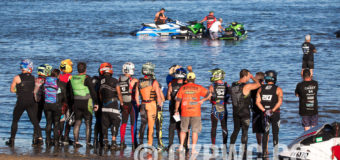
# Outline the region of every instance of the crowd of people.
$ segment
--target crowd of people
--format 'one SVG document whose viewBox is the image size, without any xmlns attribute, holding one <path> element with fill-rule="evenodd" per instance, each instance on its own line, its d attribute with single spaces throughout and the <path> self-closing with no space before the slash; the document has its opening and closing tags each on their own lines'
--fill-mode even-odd
<svg viewBox="0 0 340 160">
<path fill-rule="evenodd" d="M 100 147 L 113 150 L 123 149 L 127 147 L 124 139 L 129 116 L 131 128 L 131 140 L 133 149 L 144 143 L 144 133 L 147 126 L 147 145 L 153 146 L 154 130 L 155 126 L 159 149 L 169 150 L 173 142 L 176 130 L 180 143 L 179 151 L 188 151 L 189 138 L 192 133 L 192 154 L 198 153 L 195 149 L 198 139 L 198 134 L 202 131 L 201 108 L 202 103 L 208 100 L 212 103 L 211 112 L 211 143 L 216 145 L 216 133 L 218 121 L 220 121 L 222 132 L 222 142 L 226 147 L 228 139 L 228 132 L 227 123 L 228 115 L 227 104 L 232 104 L 234 129 L 230 139 L 229 151 L 234 150 L 239 131 L 242 130 L 241 142 L 243 149 L 247 150 L 248 130 L 252 118 L 252 127 L 257 139 L 258 145 L 262 147 L 262 156 L 268 156 L 269 129 L 272 125 L 273 144 L 275 148 L 278 144 L 280 123 L 280 109 L 283 99 L 283 91 L 277 84 L 277 73 L 273 70 L 256 73 L 255 77 L 246 69 L 242 69 L 239 74 L 239 80 L 229 85 L 224 79 L 226 74 L 222 69 L 216 68 L 210 71 L 212 75 L 210 79 L 212 84 L 207 88 L 195 83 L 196 76 L 191 66 L 184 68 L 179 65 L 170 66 L 167 82 L 167 93 L 163 94 L 162 87 L 155 77 L 155 65 L 149 62 L 142 65 L 142 78 L 135 78 L 135 65 L 131 62 L 126 62 L 122 67 L 122 73 L 118 79 L 114 78 L 112 65 L 107 62 L 101 64 L 98 70 L 98 75 L 92 77 L 87 74 L 87 65 L 83 62 L 79 62 L 76 67 L 79 74 L 73 74 L 73 63 L 70 59 L 62 60 L 58 70 L 47 64 L 38 66 L 38 78 L 32 76 L 33 64 L 32 60 L 26 59 L 20 63 L 21 74 L 15 76 L 11 85 L 11 92 L 17 94 L 17 102 L 13 112 L 13 118 L 10 139 L 5 143 L 13 147 L 20 117 L 26 111 L 34 127 L 33 146 L 43 145 L 42 131 L 39 124 L 44 112 L 46 119 L 46 132 L 45 143 L 47 147 L 58 147 L 72 144 L 76 148 L 82 147 L 79 141 L 80 127 L 84 119 L 86 127 L 85 131 L 86 139 L 86 147 Z M 299 113 L 302 117 L 302 126 L 307 130 L 317 125 L 318 117 L 317 97 L 318 83 L 312 79 L 312 71 L 314 64 L 313 58 L 308 57 L 313 55 L 316 51 L 314 46 L 310 42 L 310 36 L 306 35 L 306 42 L 301 46 L 305 55 L 303 65 L 302 75 L 303 81 L 298 84 L 294 93 L 300 98 Z M 168 128 L 169 145 L 164 147 L 162 140 L 163 103 L 169 99 L 170 122 Z M 91 139 L 93 114 L 95 115 L 96 121 L 94 128 L 93 143 Z M 72 126 L 74 140 L 70 141 L 69 134 Z M 117 144 L 117 136 L 120 131 L 120 145 Z M 111 129 L 111 138 L 107 131 Z M 138 117 L 141 124 L 137 126 Z M 53 138 L 50 136 L 53 128 Z M 254 83 L 249 83 L 250 79 Z"/>
</svg>

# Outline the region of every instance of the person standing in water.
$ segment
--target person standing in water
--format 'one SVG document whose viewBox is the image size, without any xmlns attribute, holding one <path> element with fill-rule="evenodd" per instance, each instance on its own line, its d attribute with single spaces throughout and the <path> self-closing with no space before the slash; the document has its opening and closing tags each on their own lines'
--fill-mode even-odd
<svg viewBox="0 0 340 160">
<path fill-rule="evenodd" d="M 34 127 L 34 138 L 33 145 L 42 145 L 43 143 L 41 129 L 38 122 L 37 115 L 37 103 L 35 102 L 34 95 L 35 79 L 33 75 L 31 74 L 33 70 L 33 62 L 28 59 L 24 59 L 20 64 L 21 74 L 15 76 L 13 79 L 10 90 L 11 93 L 16 93 L 17 97 L 17 101 L 13 113 L 13 117 L 11 129 L 11 136 L 5 144 L 12 147 L 14 146 L 15 138 L 18 127 L 18 123 L 24 111 L 26 111 L 30 119 L 30 120 Z"/>
<path fill-rule="evenodd" d="M 318 52 L 317 51 L 314 45 L 310 43 L 311 39 L 311 37 L 309 34 L 305 36 L 305 41 L 302 45 L 303 57 L 302 65 L 301 76 L 303 76 L 303 70 L 305 69 L 309 69 L 311 74 L 311 77 L 313 77 L 314 61 L 314 53 Z"/>
<path fill-rule="evenodd" d="M 270 122 L 272 125 L 273 141 L 273 145 L 276 152 L 277 150 L 279 138 L 278 133 L 279 135 L 280 119 L 280 108 L 282 104 L 283 98 L 283 92 L 281 88 L 276 85 L 275 86 L 277 79 L 277 74 L 274 70 L 270 70 L 265 72 L 265 77 L 264 77 L 266 84 L 262 86 L 261 87 L 258 91 L 257 94 L 256 104 L 258 107 L 263 113 L 264 114 L 263 119 L 263 124 L 265 127 L 263 136 L 262 141 L 262 147 L 263 157 L 268 157 L 268 144 L 269 138 Z"/>
<path fill-rule="evenodd" d="M 235 143 L 239 132 L 242 127 L 242 135 L 241 140 L 243 152 L 243 158 L 247 158 L 247 148 L 248 134 L 248 130 L 250 122 L 250 111 L 251 99 L 250 92 L 260 87 L 261 86 L 258 80 L 254 78 L 250 71 L 246 69 L 242 69 L 240 72 L 240 77 L 239 81 L 233 83 L 231 89 L 231 95 L 233 108 L 233 112 L 234 130 L 230 138 L 230 141 L 229 156 L 233 157 L 233 155 L 235 152 Z M 255 82 L 253 83 L 247 83 L 251 78 Z"/>
<path fill-rule="evenodd" d="M 311 74 L 309 69 L 305 69 L 304 71 L 303 69 L 303 81 L 297 84 L 295 91 L 296 96 L 299 97 L 299 113 L 302 118 L 302 124 L 304 128 L 305 131 L 311 129 L 309 128 L 315 127 L 318 123 L 318 103 L 317 98 L 318 86 L 318 82 L 312 79 Z"/>
</svg>

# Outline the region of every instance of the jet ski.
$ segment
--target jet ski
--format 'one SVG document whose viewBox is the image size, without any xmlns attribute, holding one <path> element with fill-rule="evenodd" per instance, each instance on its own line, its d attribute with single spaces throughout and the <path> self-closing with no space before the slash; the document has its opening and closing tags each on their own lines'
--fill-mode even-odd
<svg viewBox="0 0 340 160">
<path fill-rule="evenodd" d="M 185 31 L 180 30 L 181 27 L 185 25 L 179 21 L 170 19 L 167 20 L 169 21 L 165 24 L 157 25 L 154 23 L 142 23 L 142 28 L 138 30 L 132 32 L 129 34 L 141 37 L 149 37 L 168 36 L 172 36 L 181 34 L 181 33 Z"/>
<path fill-rule="evenodd" d="M 285 150 L 279 154 L 279 159 L 282 160 L 294 159 L 303 160 L 330 160 L 332 156 L 340 154 L 336 152 L 340 152 L 338 148 L 340 147 L 339 127 L 340 123 L 339 122 L 335 122 L 331 124 L 324 124 L 310 129 L 310 130 L 306 131 L 289 145 L 287 150 Z"/>
<path fill-rule="evenodd" d="M 232 22 L 229 26 L 225 28 L 225 33 L 222 35 L 223 36 L 218 39 L 222 40 L 243 40 L 247 38 L 247 31 L 244 29 L 244 25 L 240 23 L 236 22 Z"/>
<path fill-rule="evenodd" d="M 198 22 L 199 21 L 189 21 L 185 27 L 183 27 L 179 28 L 183 31 L 181 34 L 177 35 L 173 35 L 172 38 L 175 39 L 198 39 L 203 38 L 203 35 L 205 31 L 205 28 L 203 24 Z"/>
</svg>

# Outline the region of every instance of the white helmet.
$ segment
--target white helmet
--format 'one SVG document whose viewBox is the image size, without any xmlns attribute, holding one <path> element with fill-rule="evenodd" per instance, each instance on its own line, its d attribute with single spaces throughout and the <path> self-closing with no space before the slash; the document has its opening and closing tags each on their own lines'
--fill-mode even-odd
<svg viewBox="0 0 340 160">
<path fill-rule="evenodd" d="M 122 73 L 124 74 L 128 74 L 133 75 L 134 74 L 135 66 L 132 62 L 127 62 L 123 65 L 122 69 Z"/>
</svg>

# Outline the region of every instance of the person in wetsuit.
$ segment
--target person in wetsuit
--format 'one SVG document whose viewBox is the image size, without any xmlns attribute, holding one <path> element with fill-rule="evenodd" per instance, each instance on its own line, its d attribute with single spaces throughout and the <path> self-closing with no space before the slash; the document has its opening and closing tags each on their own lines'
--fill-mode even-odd
<svg viewBox="0 0 340 160">
<path fill-rule="evenodd" d="M 101 117 L 102 125 L 102 131 L 103 137 L 104 149 L 109 149 L 108 130 L 112 125 L 111 131 L 112 135 L 111 142 L 111 150 L 115 150 L 117 149 L 116 138 L 117 137 L 120 124 L 121 120 L 120 111 L 118 105 L 118 101 L 119 99 L 120 103 L 121 108 L 124 105 L 122 95 L 120 90 L 119 83 L 117 79 L 112 77 L 113 72 L 112 65 L 106 62 L 101 64 L 100 69 L 100 74 L 103 75 L 100 80 L 99 95 L 100 98 L 102 103 L 102 109 L 101 107 L 102 113 Z"/>
<path fill-rule="evenodd" d="M 233 108 L 233 112 L 234 130 L 230 138 L 229 157 L 231 159 L 236 152 L 235 149 L 235 143 L 239 132 L 242 127 L 242 135 L 241 139 L 243 155 L 242 154 L 243 158 L 247 158 L 247 152 L 248 130 L 250 122 L 250 112 L 251 98 L 250 94 L 251 90 L 254 90 L 260 87 L 260 84 L 258 80 L 254 78 L 250 71 L 246 69 L 242 69 L 240 72 L 240 77 L 239 81 L 233 83 L 231 89 L 231 95 Z M 251 78 L 255 82 L 253 83 L 247 83 Z"/>
<path fill-rule="evenodd" d="M 264 77 L 266 84 L 262 86 L 261 87 L 258 91 L 257 94 L 256 104 L 261 111 L 262 111 L 264 116 L 263 119 L 263 123 L 265 127 L 262 142 L 262 147 L 263 157 L 268 157 L 268 149 L 269 133 L 270 123 L 272 124 L 273 142 L 274 147 L 275 151 L 277 151 L 279 129 L 280 125 L 280 106 L 282 105 L 283 95 L 282 89 L 276 85 L 275 84 L 277 80 L 277 74 L 274 70 L 270 70 L 265 72 L 265 77 Z"/>
<path fill-rule="evenodd" d="M 51 76 L 46 77 L 43 87 L 45 93 L 44 96 L 44 100 L 45 102 L 44 107 L 44 111 L 46 119 L 46 140 L 45 142 L 47 147 L 49 147 L 54 144 L 55 148 L 59 146 L 59 138 L 60 134 L 59 130 L 60 126 L 59 127 L 60 122 L 62 105 L 66 100 L 66 88 L 61 83 L 58 78 L 61 70 L 55 69 L 51 71 Z M 53 125 L 53 132 L 54 138 L 52 143 L 51 138 L 51 137 L 52 123 Z"/>
<path fill-rule="evenodd" d="M 131 133 L 131 137 L 132 141 L 133 149 L 137 148 L 138 143 L 137 138 L 137 126 L 138 112 L 139 114 L 138 108 L 136 104 L 135 97 L 135 90 L 138 83 L 138 79 L 133 77 L 135 68 L 135 65 L 131 62 L 126 62 L 122 67 L 122 73 L 124 74 L 119 77 L 119 84 L 123 99 L 122 113 L 122 123 L 120 128 L 121 144 L 121 149 L 123 149 L 126 147 L 125 140 L 125 134 L 126 130 L 127 122 L 130 116 Z"/>
<path fill-rule="evenodd" d="M 82 119 L 85 119 L 86 131 L 86 145 L 88 148 L 92 148 L 91 141 L 91 134 L 92 116 L 93 108 L 96 112 L 98 108 L 98 106 L 97 95 L 93 85 L 91 82 L 91 77 L 87 75 L 86 74 L 86 63 L 80 61 L 77 65 L 77 69 L 79 74 L 77 75 L 72 76 L 71 81 L 70 79 L 71 83 L 72 92 L 71 96 L 74 102 L 73 107 L 74 105 L 75 119 L 76 121 L 74 125 L 74 137 L 75 143 L 73 144 L 75 148 L 83 147 L 82 146 L 79 142 L 79 132 L 82 121 Z M 94 103 L 93 107 L 91 106 L 92 104 L 92 100 Z"/>
<path fill-rule="evenodd" d="M 210 70 L 212 76 L 210 80 L 213 84 L 212 83 L 209 87 L 209 91 L 212 95 L 210 99 L 211 104 L 212 102 L 211 117 L 211 125 L 212 123 L 211 132 L 211 140 L 213 145 L 215 145 L 216 141 L 216 133 L 218 121 L 220 121 L 222 130 L 223 142 L 226 148 L 228 135 L 227 122 L 227 118 L 228 112 L 226 107 L 230 95 L 229 94 L 229 87 L 227 83 L 228 82 L 223 82 L 225 76 L 225 72 L 222 69 L 216 68 L 212 70 Z"/>
<path fill-rule="evenodd" d="M 165 9 L 163 8 L 158 12 L 156 13 L 155 18 L 154 20 L 156 25 L 158 25 L 165 24 L 167 19 L 168 18 L 164 15 Z"/>
<path fill-rule="evenodd" d="M 10 90 L 12 93 L 16 93 L 17 99 L 16 105 L 13 111 L 13 118 L 11 128 L 11 136 L 7 142 L 6 140 L 6 145 L 13 147 L 14 146 L 15 138 L 18 127 L 18 123 L 24 111 L 26 111 L 30 119 L 30 120 L 34 127 L 34 138 L 33 145 L 42 145 L 43 143 L 41 129 L 38 122 L 37 115 L 37 103 L 35 102 L 34 95 L 35 79 L 33 75 L 31 74 L 33 70 L 33 62 L 28 59 L 24 59 L 20 64 L 21 74 L 15 76 L 13 79 Z"/>
<path fill-rule="evenodd" d="M 154 71 L 155 65 L 150 62 L 145 63 L 147 64 L 143 64 L 142 69 L 142 73 L 144 77 L 139 79 L 138 89 L 136 89 L 136 93 L 135 95 L 137 106 L 139 106 L 140 110 L 141 122 L 141 126 L 139 132 L 139 143 L 143 145 L 144 134 L 144 130 L 145 132 L 146 125 L 148 125 L 148 145 L 152 147 L 153 141 L 153 137 L 154 127 L 157 115 L 157 106 L 163 106 L 162 102 L 159 84 L 157 80 L 153 79 L 154 75 Z M 141 104 L 139 101 L 139 94 L 141 97 Z"/>
</svg>

